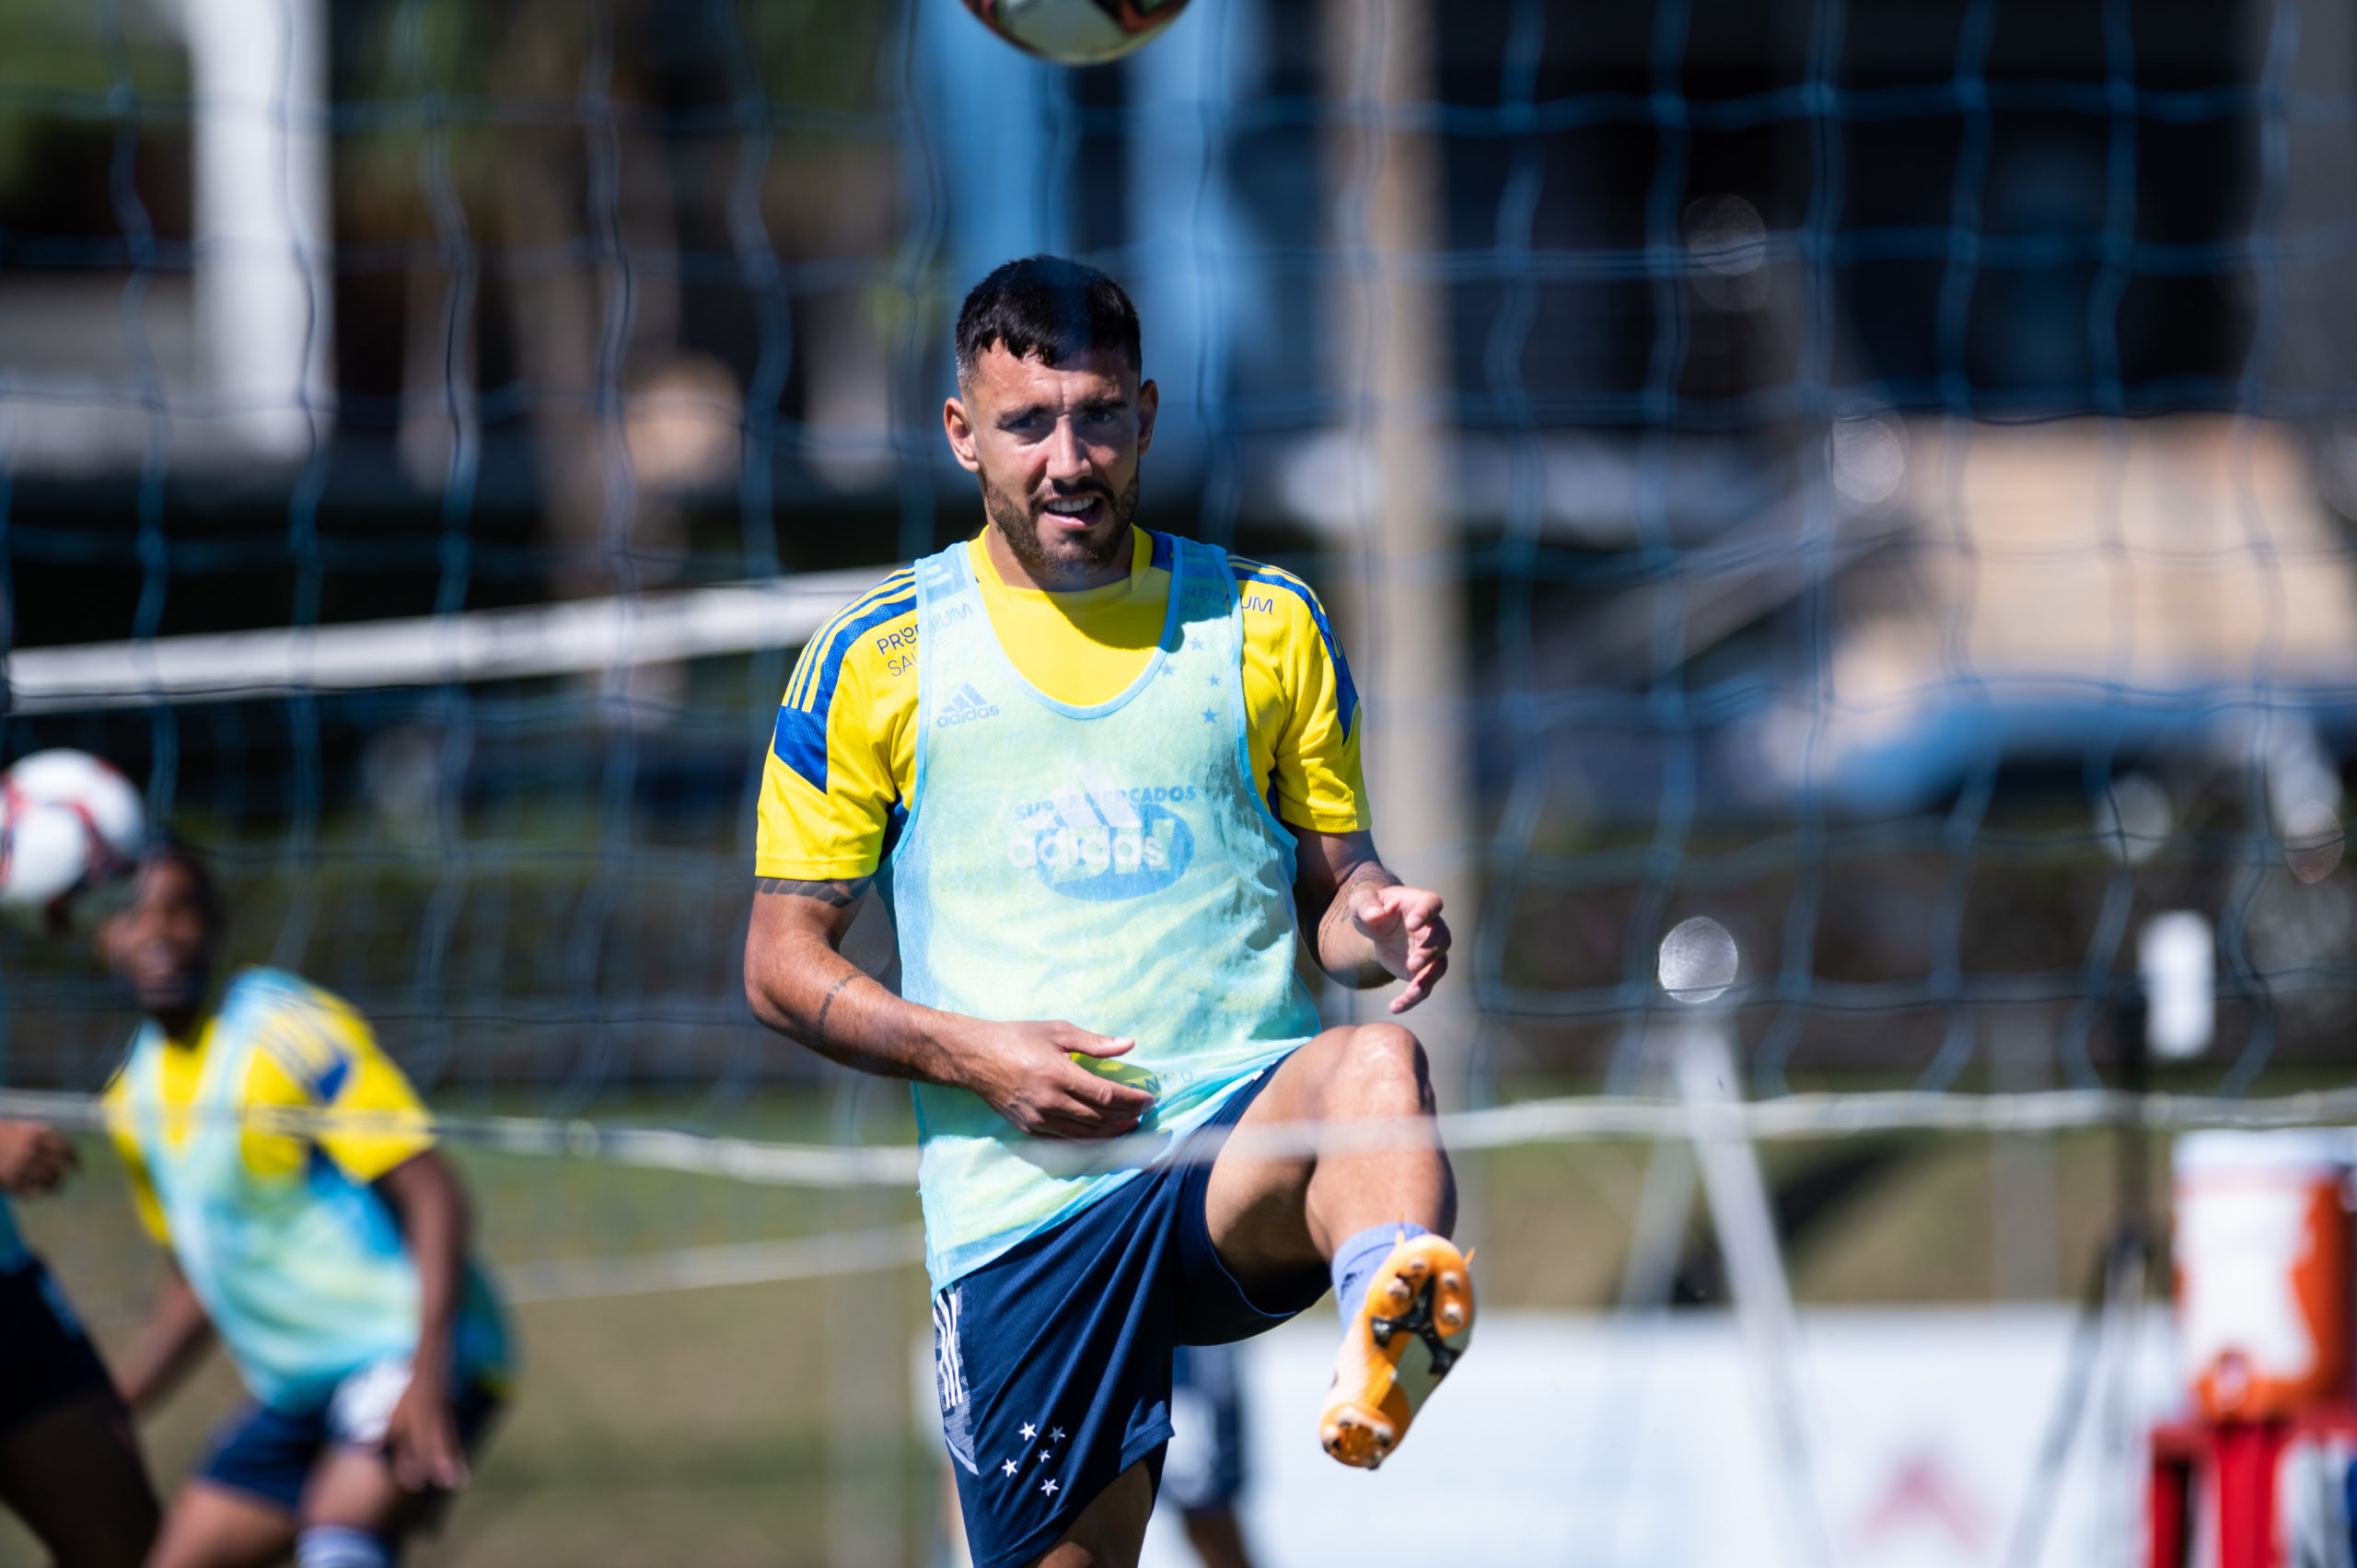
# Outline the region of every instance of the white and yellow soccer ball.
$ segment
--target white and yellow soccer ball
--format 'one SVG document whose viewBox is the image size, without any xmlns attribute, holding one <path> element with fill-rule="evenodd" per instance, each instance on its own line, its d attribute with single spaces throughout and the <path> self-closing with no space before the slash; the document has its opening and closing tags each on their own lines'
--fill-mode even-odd
<svg viewBox="0 0 2357 1568">
<path fill-rule="evenodd" d="M 0 775 L 0 914 L 34 932 L 55 935 L 93 924 L 116 895 L 126 889 L 145 843 L 146 824 L 142 796 L 122 773 L 99 757 L 68 748 L 29 753 Z"/>
<path fill-rule="evenodd" d="M 1137 49 L 1163 32 L 1184 9 L 1188 0 L 964 0 L 969 9 L 994 32 L 1026 52 L 1068 66 L 1105 63 Z"/>
</svg>

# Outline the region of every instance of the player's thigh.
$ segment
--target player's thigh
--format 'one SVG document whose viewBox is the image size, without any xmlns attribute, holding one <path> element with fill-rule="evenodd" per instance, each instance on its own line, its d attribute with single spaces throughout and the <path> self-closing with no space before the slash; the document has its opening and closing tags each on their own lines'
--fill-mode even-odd
<svg viewBox="0 0 2357 1568">
<path fill-rule="evenodd" d="M 409 1493 L 399 1486 L 388 1459 L 379 1451 L 346 1444 L 331 1444 L 323 1451 L 306 1487 L 300 1510 L 303 1526 L 336 1526 L 397 1539 L 447 1500 L 445 1493 Z"/>
<path fill-rule="evenodd" d="M 100 1388 L 63 1402 L 20 1423 L 0 1440 L 0 1496 L 46 1546 L 58 1568 L 138 1568 L 157 1535 L 158 1511 L 127 1414 L 110 1390 Z"/>
<path fill-rule="evenodd" d="M 147 1568 L 262 1568 L 284 1560 L 293 1550 L 297 1527 L 294 1513 L 261 1497 L 199 1479 L 187 1483 L 170 1507 Z"/>
<path fill-rule="evenodd" d="M 1323 1256 L 1310 1227 L 1306 1201 L 1317 1164 L 1314 1153 L 1252 1152 L 1247 1144 L 1225 1145 L 1215 1158 L 1205 1190 L 1203 1220 L 1222 1261 L 1243 1282 L 1320 1261 Z M 1327 1111 L 1327 1086 L 1353 1048 L 1356 1027 L 1346 1026 L 1323 1031 L 1283 1061 L 1237 1123 L 1237 1131 L 1322 1121 Z"/>
<path fill-rule="evenodd" d="M 1088 1504 L 1051 1550 L 1039 1561 L 1038 1568 L 1135 1568 L 1154 1502 L 1154 1487 L 1143 1459 L 1123 1471 Z"/>
</svg>

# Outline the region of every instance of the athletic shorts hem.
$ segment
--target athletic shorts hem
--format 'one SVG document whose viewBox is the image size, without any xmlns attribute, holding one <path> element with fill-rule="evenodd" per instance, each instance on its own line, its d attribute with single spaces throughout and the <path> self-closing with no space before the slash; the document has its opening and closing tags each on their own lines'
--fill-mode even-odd
<svg viewBox="0 0 2357 1568">
<path fill-rule="evenodd" d="M 1103 1493 L 1078 1499 L 1051 1514 L 1048 1520 L 1013 1547 L 986 1557 L 972 1557 L 972 1568 L 1028 1568 L 1049 1551 L 1086 1509 Z M 1150 1460 L 1171 1439 L 1172 1430 L 1167 1421 L 1124 1446 L 1115 1481 L 1134 1465 Z M 1158 1496 L 1158 1481 L 1150 1473 L 1149 1485 Z"/>
</svg>

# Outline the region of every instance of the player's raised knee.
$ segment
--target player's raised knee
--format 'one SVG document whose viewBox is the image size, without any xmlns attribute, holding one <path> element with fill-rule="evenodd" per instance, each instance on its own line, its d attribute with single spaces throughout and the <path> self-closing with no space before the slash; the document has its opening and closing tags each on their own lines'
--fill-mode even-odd
<svg viewBox="0 0 2357 1568">
<path fill-rule="evenodd" d="M 1353 1027 L 1341 1032 L 1334 1074 L 1335 1087 L 1359 1109 L 1406 1113 L 1434 1109 L 1426 1054 L 1413 1032 L 1395 1023 L 1379 1022 Z"/>
</svg>

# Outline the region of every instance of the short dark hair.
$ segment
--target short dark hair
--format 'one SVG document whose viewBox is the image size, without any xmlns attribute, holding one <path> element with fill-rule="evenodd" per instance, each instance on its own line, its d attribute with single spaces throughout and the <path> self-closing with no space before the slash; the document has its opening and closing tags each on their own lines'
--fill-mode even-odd
<svg viewBox="0 0 2357 1568">
<path fill-rule="evenodd" d="M 955 334 L 957 371 L 962 384 L 982 354 L 997 343 L 1016 358 L 1034 357 L 1051 368 L 1101 349 L 1120 352 L 1134 373 L 1143 371 L 1139 318 L 1131 298 L 1110 276 L 1084 263 L 1051 255 L 1037 255 L 999 265 L 969 293 L 958 314 Z"/>
</svg>

